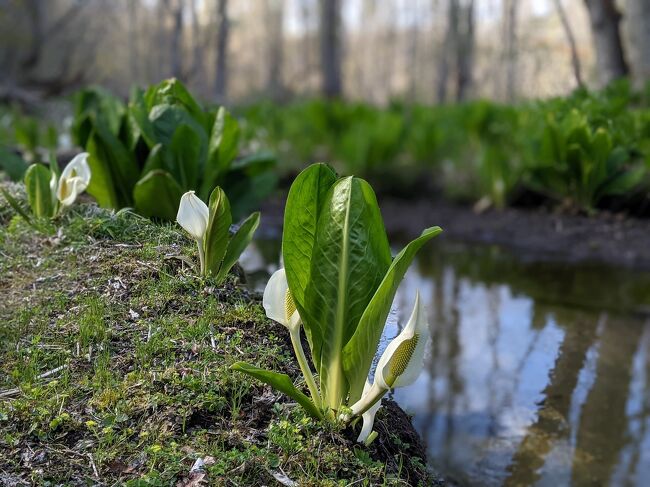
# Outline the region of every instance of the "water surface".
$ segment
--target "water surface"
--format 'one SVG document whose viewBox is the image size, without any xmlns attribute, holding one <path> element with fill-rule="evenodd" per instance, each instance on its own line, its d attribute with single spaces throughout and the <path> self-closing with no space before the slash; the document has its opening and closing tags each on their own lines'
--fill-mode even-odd
<svg viewBox="0 0 650 487">
<path fill-rule="evenodd" d="M 650 275 L 631 271 L 522 261 L 498 248 L 443 243 L 442 239 L 421 253 L 403 281 L 382 339 L 382 348 L 400 331 L 412 308 L 415 291 L 419 290 L 426 304 L 433 338 L 425 359 L 426 367 L 414 385 L 394 391 L 394 399 L 413 416 L 414 425 L 427 443 L 430 465 L 462 485 L 493 486 L 650 486 Z M 276 240 L 258 243 L 245 255 L 244 266 L 250 272 L 252 286 L 262 290 L 268 274 L 278 266 L 279 244 Z"/>
</svg>

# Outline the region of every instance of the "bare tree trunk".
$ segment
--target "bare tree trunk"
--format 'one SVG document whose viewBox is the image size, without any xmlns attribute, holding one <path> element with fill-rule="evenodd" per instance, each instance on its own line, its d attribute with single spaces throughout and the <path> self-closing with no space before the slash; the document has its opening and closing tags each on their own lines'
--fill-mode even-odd
<svg viewBox="0 0 650 487">
<path fill-rule="evenodd" d="M 505 81 L 504 85 L 505 93 L 505 99 L 512 102 L 516 96 L 518 54 L 517 49 L 517 26 L 518 8 L 519 0 L 508 0 L 503 2 L 504 12 L 504 41 Z"/>
<path fill-rule="evenodd" d="M 324 95 L 328 97 L 338 97 L 342 95 L 342 82 L 341 75 L 342 52 L 341 23 L 340 0 L 320 0 L 320 43 L 322 78 L 322 90 Z"/>
<path fill-rule="evenodd" d="M 130 83 L 138 83 L 139 79 L 139 58 L 137 46 L 137 5 L 136 0 L 127 0 L 127 13 L 128 17 L 127 21 L 128 25 L 128 40 L 130 79 Z"/>
<path fill-rule="evenodd" d="M 203 81 L 203 72 L 202 68 L 203 62 L 203 42 L 201 35 L 196 5 L 197 0 L 190 0 L 190 12 L 192 31 L 192 61 L 190 69 L 187 76 L 188 79 Z"/>
<path fill-rule="evenodd" d="M 554 0 L 556 9 L 566 35 L 570 47 L 572 67 L 575 79 L 579 88 L 584 86 L 581 70 L 581 65 L 577 50 L 576 44 L 572 29 L 563 6 L 562 4 L 562 0 Z"/>
<path fill-rule="evenodd" d="M 630 54 L 635 58 L 632 64 L 632 69 L 638 81 L 645 82 L 650 80 L 650 1 L 646 0 L 627 0 L 626 5 L 626 19 L 627 29 L 631 46 L 631 50 Z"/>
<path fill-rule="evenodd" d="M 596 52 L 596 59 L 600 84 L 605 85 L 616 79 L 626 76 L 629 71 L 624 56 L 619 27 L 621 15 L 616 8 L 614 0 L 585 0 L 590 20 L 594 48 Z"/>
<path fill-rule="evenodd" d="M 472 74 L 474 57 L 475 35 L 474 0 L 470 0 L 464 8 L 462 36 L 460 36 L 457 48 L 457 88 L 456 97 L 457 101 L 464 101 L 467 97 L 472 87 L 473 78 Z"/>
<path fill-rule="evenodd" d="M 413 19 L 413 23 L 410 28 L 407 55 L 408 60 L 409 78 L 408 98 L 412 103 L 417 97 L 418 87 L 417 82 L 419 78 L 418 68 L 419 34 L 419 26 L 418 19 L 417 17 Z M 415 15 L 418 16 L 418 10 L 414 8 Z"/>
<path fill-rule="evenodd" d="M 284 11 L 284 0 L 266 0 L 265 4 L 266 24 L 268 27 L 267 41 L 268 51 L 268 68 L 267 89 L 271 96 L 276 99 L 281 96 L 283 89 L 282 77 L 284 32 L 283 33 Z"/>
<path fill-rule="evenodd" d="M 25 69 L 30 69 L 35 67 L 40 60 L 45 37 L 43 21 L 43 0 L 27 0 L 26 6 L 29 13 L 29 17 L 31 44 L 27 56 L 23 59 L 22 66 Z"/>
<path fill-rule="evenodd" d="M 215 87 L 215 96 L 217 100 L 222 101 L 226 98 L 227 92 L 227 55 L 229 31 L 229 22 L 227 8 L 227 0 L 218 0 L 217 7 L 217 31 L 216 60 Z"/>
<path fill-rule="evenodd" d="M 448 0 L 447 25 L 447 29 L 445 39 L 440 58 L 438 71 L 437 90 L 436 89 L 438 103 L 443 103 L 447 100 L 447 96 L 450 68 L 450 58 L 453 53 L 457 52 L 459 40 L 459 28 L 460 8 L 458 0 Z"/>
<path fill-rule="evenodd" d="M 172 31 L 170 51 L 171 57 L 172 76 L 179 79 L 183 77 L 182 60 L 183 56 L 182 51 L 183 23 L 183 2 L 177 0 L 174 4 L 172 8 L 173 27 Z"/>
</svg>

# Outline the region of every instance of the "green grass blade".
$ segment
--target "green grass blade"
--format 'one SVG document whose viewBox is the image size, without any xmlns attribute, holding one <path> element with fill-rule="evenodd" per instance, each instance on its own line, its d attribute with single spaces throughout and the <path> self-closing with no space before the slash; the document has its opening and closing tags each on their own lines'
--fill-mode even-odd
<svg viewBox="0 0 650 487">
<path fill-rule="evenodd" d="M 37 228 L 33 222 L 31 216 L 25 211 L 17 200 L 3 188 L 0 188 L 0 191 L 3 195 L 9 204 L 28 224 L 34 228 Z"/>
</svg>

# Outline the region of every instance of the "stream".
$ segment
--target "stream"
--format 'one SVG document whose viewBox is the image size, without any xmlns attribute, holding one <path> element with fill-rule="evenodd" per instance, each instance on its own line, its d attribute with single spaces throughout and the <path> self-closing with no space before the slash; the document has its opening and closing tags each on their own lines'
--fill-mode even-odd
<svg viewBox="0 0 650 487">
<path fill-rule="evenodd" d="M 440 239 L 422 249 L 400 287 L 380 345 L 380 351 L 399 333 L 412 309 L 415 292 L 419 290 L 427 308 L 433 338 L 425 357 L 425 368 L 414 385 L 394 391 L 393 397 L 413 418 L 414 425 L 427 444 L 429 462 L 439 473 L 463 486 L 647 486 L 650 478 L 650 274 L 596 266 L 552 264 L 523 260 L 497 247 L 464 245 Z M 278 267 L 281 242 L 271 239 L 254 242 L 241 259 L 251 287 L 261 292 L 269 275 Z"/>
</svg>

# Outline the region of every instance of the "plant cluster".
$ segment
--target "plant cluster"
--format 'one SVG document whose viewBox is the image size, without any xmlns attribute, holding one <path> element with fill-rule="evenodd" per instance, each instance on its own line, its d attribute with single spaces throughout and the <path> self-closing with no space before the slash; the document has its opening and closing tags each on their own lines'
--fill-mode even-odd
<svg viewBox="0 0 650 487">
<path fill-rule="evenodd" d="M 340 171 L 358 174 L 401 194 L 439 190 L 452 199 L 464 201 L 484 198 L 497 207 L 504 207 L 524 192 L 533 192 L 554 202 L 567 202 L 576 208 L 589 211 L 598 208 L 622 208 L 636 212 L 638 201 L 650 188 L 650 97 L 633 91 L 628 82 L 619 82 L 600 92 L 577 91 L 568 97 L 506 105 L 481 100 L 455 105 L 428 106 L 395 102 L 384 108 L 357 102 L 307 100 L 280 106 L 265 102 L 241 108 L 244 138 L 252 145 L 271 148 L 279 153 L 285 172 L 296 172 L 305 160 L 330 160 Z"/>
<path fill-rule="evenodd" d="M 39 162 L 43 163 L 47 162 L 47 154 L 57 149 L 58 145 L 58 133 L 54 124 L 40 117 L 26 114 L 16 107 L 0 107 L 0 171 L 4 171 L 12 181 L 18 181 L 22 179 L 29 164 Z"/>
<path fill-rule="evenodd" d="M 24 182 L 27 199 L 32 215 L 37 218 L 54 218 L 64 209 L 72 205 L 80 194 L 85 191 L 91 180 L 91 172 L 87 161 L 88 153 L 80 153 L 71 160 L 61 172 L 56 161 L 51 161 L 48 166 L 38 163 L 30 165 L 24 174 Z M 10 192 L 1 187 L 0 189 L 3 195 L 11 207 L 28 222 L 32 224 L 32 219 Z"/>
<path fill-rule="evenodd" d="M 205 110 L 178 80 L 169 79 L 146 90 L 134 89 L 128 105 L 99 88 L 85 89 L 76 94 L 72 134 L 74 142 L 90 154 L 89 163 L 94 176 L 88 191 L 102 207 L 115 208 L 133 207 L 141 215 L 168 220 L 174 220 L 181 196 L 187 191 L 194 190 L 206 202 L 216 185 L 225 188 L 236 217 L 240 217 L 271 192 L 275 183 L 273 168 L 276 159 L 268 153 L 258 153 L 239 159 L 239 123 L 222 107 L 217 110 Z"/>
</svg>

